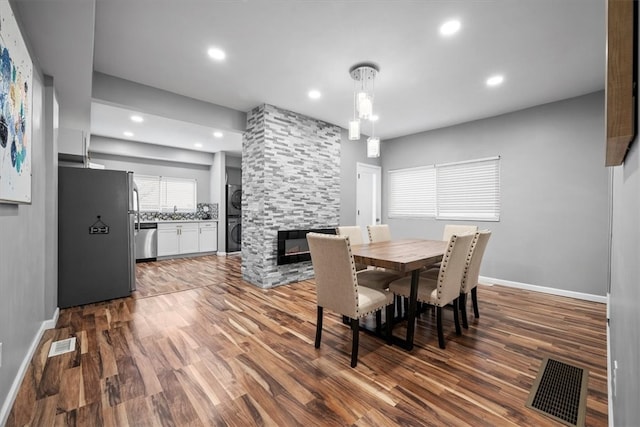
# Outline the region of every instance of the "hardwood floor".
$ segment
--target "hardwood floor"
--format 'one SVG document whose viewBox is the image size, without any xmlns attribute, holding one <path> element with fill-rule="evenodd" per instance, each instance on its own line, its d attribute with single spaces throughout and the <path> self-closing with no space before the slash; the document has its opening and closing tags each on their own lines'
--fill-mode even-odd
<svg viewBox="0 0 640 427">
<path fill-rule="evenodd" d="M 314 349 L 316 306 L 312 280 L 263 291 L 241 280 L 239 257 L 206 257 L 138 264 L 138 289 L 134 297 L 62 310 L 56 329 L 46 331 L 23 381 L 7 425 L 202 426 L 225 425 L 307 426 L 326 425 L 381 426 L 397 425 L 548 426 L 560 424 L 524 406 L 543 357 L 549 356 L 589 369 L 586 425 L 607 426 L 607 395 L 605 305 L 498 286 L 479 286 L 480 319 L 475 319 L 470 309 L 469 329 L 456 337 L 450 310 L 443 313 L 447 349 L 438 349 L 434 316 L 425 312 L 417 321 L 415 347 L 410 353 L 367 334 L 361 334 L 358 368 L 349 367 L 351 335 L 339 316 L 325 311 L 322 348 Z M 77 336 L 77 351 L 46 359 L 51 341 Z M 405 333 L 400 324 L 393 333 Z"/>
</svg>

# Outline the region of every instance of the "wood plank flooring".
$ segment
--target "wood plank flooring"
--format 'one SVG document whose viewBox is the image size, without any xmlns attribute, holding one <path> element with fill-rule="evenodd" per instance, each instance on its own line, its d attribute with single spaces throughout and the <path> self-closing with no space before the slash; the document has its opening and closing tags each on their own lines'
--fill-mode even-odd
<svg viewBox="0 0 640 427">
<path fill-rule="evenodd" d="M 415 348 L 409 352 L 366 334 L 361 334 L 358 368 L 349 368 L 351 335 L 339 316 L 326 311 L 321 349 L 314 349 L 316 307 L 314 285 L 311 280 L 263 291 L 241 280 L 239 257 L 205 257 L 137 264 L 138 289 L 133 297 L 62 310 L 56 329 L 46 331 L 27 372 L 6 426 L 326 426 L 462 426 L 551 426 L 560 424 L 524 406 L 543 357 L 549 356 L 589 369 L 586 425 L 607 426 L 606 332 L 605 305 L 498 286 L 479 286 L 480 319 L 474 319 L 471 308 L 469 329 L 456 337 L 450 310 L 444 310 L 446 350 L 439 350 L 433 314 L 424 312 L 417 322 Z M 51 341 L 77 336 L 77 351 L 46 359 Z M 405 333 L 402 323 L 393 332 L 399 335 Z"/>
</svg>

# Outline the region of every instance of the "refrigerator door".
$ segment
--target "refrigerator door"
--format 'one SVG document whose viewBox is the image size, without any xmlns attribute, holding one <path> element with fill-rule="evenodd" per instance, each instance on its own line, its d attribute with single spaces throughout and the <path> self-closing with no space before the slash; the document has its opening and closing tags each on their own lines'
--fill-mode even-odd
<svg viewBox="0 0 640 427">
<path fill-rule="evenodd" d="M 58 306 L 62 308 L 129 296 L 134 285 L 132 280 L 135 276 L 134 252 L 132 251 L 133 233 L 133 216 L 129 214 L 131 195 L 127 173 L 122 171 L 59 167 L 58 218 L 59 233 L 58 238 Z"/>
</svg>

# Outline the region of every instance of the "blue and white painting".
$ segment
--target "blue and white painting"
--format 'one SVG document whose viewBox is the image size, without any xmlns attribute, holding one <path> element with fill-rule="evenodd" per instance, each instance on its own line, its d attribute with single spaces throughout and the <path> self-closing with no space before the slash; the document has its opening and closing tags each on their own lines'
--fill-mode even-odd
<svg viewBox="0 0 640 427">
<path fill-rule="evenodd" d="M 33 66 L 31 60 L 8 0 L 0 0 L 0 185 L 0 203 L 31 203 L 31 154 L 32 149 L 31 142 L 32 95 L 31 90 Z"/>
</svg>

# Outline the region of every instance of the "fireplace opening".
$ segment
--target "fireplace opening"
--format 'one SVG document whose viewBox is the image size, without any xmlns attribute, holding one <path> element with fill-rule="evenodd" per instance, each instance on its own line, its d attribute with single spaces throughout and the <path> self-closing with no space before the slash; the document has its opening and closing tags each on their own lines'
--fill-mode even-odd
<svg viewBox="0 0 640 427">
<path fill-rule="evenodd" d="M 335 228 L 325 228 L 321 229 L 295 230 L 282 230 L 278 231 L 278 240 L 277 265 L 283 265 L 307 261 L 311 260 L 306 234 L 310 232 L 329 234 L 335 234 Z"/>
</svg>

